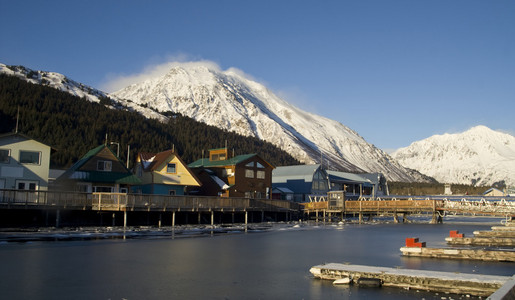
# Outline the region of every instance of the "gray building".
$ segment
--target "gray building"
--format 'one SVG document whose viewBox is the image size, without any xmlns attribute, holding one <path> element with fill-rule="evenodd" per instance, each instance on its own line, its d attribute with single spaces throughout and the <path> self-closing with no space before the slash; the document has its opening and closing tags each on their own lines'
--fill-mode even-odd
<svg viewBox="0 0 515 300">
<path fill-rule="evenodd" d="M 293 193 L 293 202 L 303 202 L 318 201 L 318 198 L 327 196 L 327 193 L 330 189 L 329 177 L 326 170 L 319 164 L 313 164 L 311 165 L 305 165 L 285 166 L 274 168 L 272 175 L 272 186 L 273 190 L 278 191 L 282 189 L 287 189 Z"/>
<path fill-rule="evenodd" d="M 51 147 L 45 144 L 35 140 L 23 134 L 17 133 L 0 134 L 0 189 L 39 190 L 47 190 L 48 188 L 50 159 Z"/>
</svg>

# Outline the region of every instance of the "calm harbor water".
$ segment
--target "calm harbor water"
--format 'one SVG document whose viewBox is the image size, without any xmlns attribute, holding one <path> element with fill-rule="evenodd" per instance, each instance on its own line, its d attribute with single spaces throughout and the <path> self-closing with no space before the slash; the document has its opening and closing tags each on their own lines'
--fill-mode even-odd
<svg viewBox="0 0 515 300">
<path fill-rule="evenodd" d="M 195 230 L 174 235 L 167 231 L 160 235 L 144 234 L 133 236 L 139 238 L 117 239 L 111 238 L 58 241 L 0 242 L 0 290 L 2 299 L 224 299 L 475 299 L 464 295 L 440 294 L 393 288 L 360 288 L 356 286 L 333 286 L 331 282 L 314 279 L 308 271 L 312 266 L 324 263 L 333 262 L 443 271 L 512 276 L 515 272 L 515 264 L 511 263 L 410 258 L 401 257 L 399 249 L 407 237 L 418 237 L 430 247 L 443 247 L 450 230 L 458 230 L 470 237 L 475 230 L 490 230 L 490 226 L 500 224 L 499 220 L 475 218 L 471 219 L 445 218 L 444 224 L 432 225 L 425 223 L 395 224 L 391 223 L 354 224 L 317 226 L 311 225 L 279 224 L 266 231 L 235 231 L 221 234 Z"/>
</svg>

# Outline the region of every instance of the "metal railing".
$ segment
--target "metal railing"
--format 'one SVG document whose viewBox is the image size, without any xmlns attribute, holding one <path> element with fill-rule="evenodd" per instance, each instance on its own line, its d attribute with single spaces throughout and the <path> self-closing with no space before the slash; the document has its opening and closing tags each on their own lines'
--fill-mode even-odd
<svg viewBox="0 0 515 300">
<path fill-rule="evenodd" d="M 387 212 L 404 211 L 408 212 L 425 211 L 440 211 L 464 214 L 487 214 L 503 216 L 508 215 L 515 215 L 515 201 L 514 197 L 496 198 L 477 197 L 459 198 L 455 197 L 451 198 L 447 198 L 438 196 L 425 197 L 400 197 L 376 197 L 375 199 L 362 197 L 358 200 L 345 200 L 344 205 L 340 208 L 342 211 L 351 213 L 356 212 Z M 305 210 L 328 209 L 328 202 L 309 202 L 311 203 L 304 203 Z"/>
</svg>

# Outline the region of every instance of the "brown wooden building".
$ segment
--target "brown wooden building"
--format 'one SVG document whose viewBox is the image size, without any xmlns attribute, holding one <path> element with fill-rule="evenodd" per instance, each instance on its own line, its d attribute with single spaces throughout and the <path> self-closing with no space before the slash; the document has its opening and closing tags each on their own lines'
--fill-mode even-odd
<svg viewBox="0 0 515 300">
<path fill-rule="evenodd" d="M 198 195 L 230 197 L 244 197 L 260 199 L 266 198 L 270 198 L 272 183 L 272 170 L 275 168 L 269 163 L 256 154 L 250 154 L 240 155 L 229 158 L 228 152 L 225 147 L 220 149 L 213 149 L 209 151 L 209 157 L 200 159 L 188 165 L 188 166 L 202 182 L 202 186 L 195 191 Z"/>
</svg>

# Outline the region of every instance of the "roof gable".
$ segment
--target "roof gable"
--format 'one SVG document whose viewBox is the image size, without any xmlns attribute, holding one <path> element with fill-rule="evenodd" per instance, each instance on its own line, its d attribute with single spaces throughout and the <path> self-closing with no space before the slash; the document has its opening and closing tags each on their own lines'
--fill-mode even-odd
<svg viewBox="0 0 515 300">
<path fill-rule="evenodd" d="M 164 163 L 168 163 L 174 156 L 178 157 L 173 150 L 167 150 L 162 152 L 156 153 L 145 153 L 143 152 L 138 154 L 141 163 L 144 171 L 154 171 L 164 164 Z"/>
<path fill-rule="evenodd" d="M 357 183 L 355 184 L 364 183 L 372 183 L 369 179 L 358 174 L 351 173 L 345 172 L 334 171 L 328 170 L 328 173 L 331 181 L 337 182 L 339 181 L 347 183 Z"/>
<path fill-rule="evenodd" d="M 144 172 L 158 172 L 164 168 L 165 168 L 167 164 L 171 162 L 180 164 L 183 169 L 191 178 L 199 186 L 201 182 L 188 166 L 174 150 L 167 150 L 156 154 L 152 153 L 138 153 L 138 158 Z"/>
<path fill-rule="evenodd" d="M 34 141 L 43 145 L 49 147 L 53 150 L 54 150 L 51 146 L 36 139 L 32 138 L 27 135 L 20 133 L 10 132 L 12 133 L 6 133 L 0 134 L 0 140 L 2 139 L 6 139 L 10 138 L 15 139 L 22 139 L 25 141 L 30 141 L 28 140 Z"/>
<path fill-rule="evenodd" d="M 90 182 L 120 183 L 121 184 L 137 184 L 142 182 L 137 177 L 132 174 L 112 151 L 110 148 L 105 145 L 101 145 L 90 150 L 64 173 L 57 180 L 74 180 Z M 108 172 L 96 170 L 96 164 L 90 162 L 97 157 L 101 159 L 111 160 L 116 165 L 112 166 L 113 170 Z"/>
<path fill-rule="evenodd" d="M 229 159 L 225 160 L 214 161 L 210 161 L 209 158 L 203 158 L 196 161 L 187 165 L 191 168 L 204 167 L 218 167 L 233 166 L 241 163 L 253 157 L 257 156 L 260 157 L 256 154 L 245 154 L 243 155 L 239 155 Z M 269 164 L 269 163 L 265 161 L 269 166 L 273 168 L 273 166 Z"/>
<path fill-rule="evenodd" d="M 312 164 L 310 165 L 302 165 L 286 166 L 278 167 L 273 170 L 272 179 L 274 183 L 279 182 L 285 182 L 288 180 L 303 180 L 306 182 L 313 182 L 313 177 L 316 172 L 322 166 L 319 164 Z"/>
</svg>

